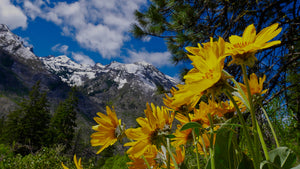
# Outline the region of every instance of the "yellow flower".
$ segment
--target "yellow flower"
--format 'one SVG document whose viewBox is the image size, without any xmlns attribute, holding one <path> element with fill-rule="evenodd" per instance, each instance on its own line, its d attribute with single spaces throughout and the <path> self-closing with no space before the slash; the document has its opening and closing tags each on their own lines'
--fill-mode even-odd
<svg viewBox="0 0 300 169">
<path fill-rule="evenodd" d="M 260 76 L 259 81 L 255 73 L 252 73 L 250 76 L 249 83 L 251 94 L 252 95 L 256 94 L 261 95 L 267 92 L 267 88 L 266 90 L 263 90 L 263 84 L 266 78 L 265 74 L 262 79 Z M 247 89 L 245 85 L 240 83 L 239 84 L 246 95 L 247 95 Z"/>
<path fill-rule="evenodd" d="M 263 90 L 263 84 L 266 78 L 265 74 L 262 78 L 260 76 L 259 81 L 256 75 L 256 74 L 253 73 L 250 75 L 250 79 L 248 79 L 251 94 L 253 102 L 258 101 L 260 101 L 261 97 L 262 99 L 261 95 L 267 92 L 267 88 L 266 90 Z M 234 98 L 238 105 L 242 112 L 246 110 L 246 107 L 243 100 L 239 97 L 234 96 Z M 247 98 L 249 98 L 248 95 L 247 88 L 245 84 L 239 83 L 239 84 L 241 88 L 245 94 Z"/>
<path fill-rule="evenodd" d="M 197 146 L 198 150 L 198 152 L 202 155 L 206 154 L 205 153 L 205 150 L 207 154 L 209 154 L 208 149 L 209 148 L 211 143 L 210 144 L 210 139 L 208 139 L 212 136 L 211 135 L 207 133 L 203 133 L 199 138 Z M 216 138 L 216 133 L 214 133 L 213 136 L 214 137 L 213 140 L 213 144 L 215 144 Z M 216 126 L 212 129 L 215 131 L 217 131 L 220 127 L 221 126 Z M 197 149 L 193 150 L 196 151 L 196 150 Z"/>
<path fill-rule="evenodd" d="M 170 92 L 172 96 L 171 98 L 169 95 L 165 94 L 165 98 L 163 98 L 163 101 L 165 105 L 166 106 L 176 111 L 182 112 L 183 113 L 187 113 L 193 110 L 193 107 L 190 105 L 192 104 L 187 102 L 185 105 L 178 106 L 180 107 L 176 106 L 175 106 L 172 104 L 174 100 L 174 96 L 173 98 L 175 92 L 177 91 L 173 86 L 171 90 L 170 91 Z"/>
<path fill-rule="evenodd" d="M 197 146 L 198 152 L 202 155 L 204 155 L 206 151 L 207 154 L 209 154 L 208 149 L 210 146 L 210 141 L 207 133 L 204 133 L 204 135 L 203 133 L 201 137 L 200 135 Z M 193 150 L 196 151 L 196 149 Z"/>
<path fill-rule="evenodd" d="M 94 117 L 94 120 L 99 124 L 92 127 L 93 130 L 98 131 L 91 135 L 91 145 L 94 146 L 102 146 L 98 152 L 96 153 L 98 154 L 103 151 L 103 150 L 109 146 L 114 144 L 118 139 L 121 139 L 123 134 L 124 134 L 123 129 L 124 128 L 121 124 L 121 120 L 118 120 L 118 119 L 114 110 L 115 109 L 111 110 L 107 105 L 106 109 L 107 115 L 100 113 L 100 112 L 96 114 L 100 117 Z"/>
<path fill-rule="evenodd" d="M 189 114 L 190 118 L 192 122 L 197 122 L 202 125 L 203 128 L 206 128 L 210 126 L 209 120 L 208 118 L 208 114 L 210 113 L 212 117 L 214 113 L 214 109 L 211 106 L 211 104 L 207 104 L 204 102 L 200 102 L 199 109 L 194 109 L 194 114 Z"/>
<path fill-rule="evenodd" d="M 281 43 L 281 41 L 279 40 L 268 42 L 278 35 L 281 31 L 281 28 L 278 28 L 279 23 L 276 23 L 262 30 L 262 31 L 257 34 L 256 35 L 256 30 L 253 24 L 249 25 L 244 31 L 242 37 L 235 35 L 230 36 L 229 39 L 230 43 L 226 43 L 226 45 L 228 49 L 228 53 L 232 53 L 232 60 L 230 64 L 234 63 L 237 64 L 245 64 L 249 66 L 253 66 L 253 65 L 257 59 L 254 55 L 256 51 L 268 48 Z"/>
<path fill-rule="evenodd" d="M 76 153 L 73 158 L 74 160 L 75 165 L 77 169 L 83 169 L 81 162 L 81 158 L 80 157 L 77 163 Z M 67 167 L 62 163 L 61 163 L 64 169 L 70 169 Z"/>
<path fill-rule="evenodd" d="M 178 91 L 174 91 L 174 95 L 172 105 L 178 107 L 184 105 L 189 104 L 193 107 L 196 105 L 203 94 L 204 91 L 208 91 L 213 94 L 222 88 L 223 84 L 222 77 L 222 72 L 224 65 L 224 60 L 227 55 L 225 52 L 225 44 L 224 40 L 220 37 L 218 41 L 216 42 L 211 41 L 203 45 L 202 48 L 199 44 L 198 48 L 193 47 L 189 47 L 185 48 L 194 55 L 187 55 L 191 60 L 194 68 L 189 71 L 184 77 L 185 81 L 185 85 L 177 84 Z"/>
<path fill-rule="evenodd" d="M 184 147 L 180 148 L 181 147 L 176 147 L 176 156 L 175 154 L 173 155 L 176 161 L 176 162 L 179 166 L 184 162 L 185 156 L 185 149 Z M 174 165 L 173 163 L 175 162 L 171 161 L 171 167 L 175 166 Z"/>
<path fill-rule="evenodd" d="M 174 112 L 169 113 L 171 111 L 167 108 L 162 106 L 161 108 L 157 107 L 156 108 L 154 104 L 151 104 L 151 108 L 147 102 L 147 108 L 145 111 L 146 118 L 139 117 L 136 120 L 141 127 L 137 128 L 133 128 L 127 129 L 125 133 L 129 139 L 135 140 L 134 142 L 130 142 L 125 144 L 124 146 L 132 146 L 132 147 L 128 149 L 127 153 L 135 157 L 135 158 L 139 157 L 144 154 L 145 151 L 150 148 L 155 147 L 159 149 L 162 143 L 165 139 L 164 135 L 168 135 L 172 126 L 172 124 L 174 117 Z"/>
<path fill-rule="evenodd" d="M 232 102 L 233 101 L 224 101 L 223 103 L 223 101 L 220 103 L 215 105 L 217 106 L 216 109 L 216 115 L 219 117 L 225 117 L 227 119 L 231 118 L 234 114 L 234 113 L 236 110 Z"/>
<path fill-rule="evenodd" d="M 181 124 L 182 125 L 177 125 L 177 129 L 174 134 L 175 138 L 172 139 L 173 141 L 172 145 L 173 144 L 176 148 L 176 146 L 185 145 L 188 141 L 192 141 L 192 130 L 190 129 L 185 130 L 181 131 L 180 130 L 182 126 L 183 125 L 191 121 L 192 122 L 196 122 L 202 125 L 203 128 L 206 128 L 210 126 L 208 117 L 208 113 L 212 113 L 213 116 L 214 112 L 214 111 L 211 105 L 213 103 L 207 104 L 203 102 L 200 102 L 199 107 L 199 109 L 194 109 L 194 113 L 190 113 L 189 112 L 188 117 L 180 113 L 177 113 L 175 117 Z"/>
<path fill-rule="evenodd" d="M 175 147 L 182 145 L 187 145 L 185 144 L 189 141 L 192 141 L 193 140 L 192 133 L 192 129 L 189 129 L 181 131 L 180 130 L 182 126 L 181 125 L 177 125 L 177 128 L 174 134 L 175 138 L 172 139 L 172 145 Z"/>
<path fill-rule="evenodd" d="M 152 168 L 156 168 L 157 164 L 155 160 L 155 159 L 157 155 L 157 149 L 154 147 L 151 148 L 147 149 L 143 155 L 144 157 L 144 159 L 140 157 L 134 157 L 133 155 L 129 155 L 129 157 L 132 161 L 131 162 L 127 162 L 127 165 L 129 165 L 129 169 L 147 169 L 148 167 L 145 161 L 145 159 Z"/>
</svg>

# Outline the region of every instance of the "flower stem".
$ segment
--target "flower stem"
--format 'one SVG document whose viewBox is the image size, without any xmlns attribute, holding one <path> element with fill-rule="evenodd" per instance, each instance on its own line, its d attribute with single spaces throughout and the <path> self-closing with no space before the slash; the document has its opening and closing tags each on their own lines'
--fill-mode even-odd
<svg viewBox="0 0 300 169">
<path fill-rule="evenodd" d="M 141 156 L 147 166 L 148 169 L 151 169 L 151 167 L 148 162 L 144 156 L 143 154 L 142 156 Z"/>
<path fill-rule="evenodd" d="M 231 75 L 226 71 L 223 69 L 223 73 L 225 73 L 228 77 L 232 77 L 230 78 L 229 78 L 235 85 L 236 86 L 238 90 L 241 95 L 241 97 L 244 99 L 242 100 L 246 103 L 244 103 L 247 108 L 250 109 L 250 106 L 247 98 L 244 92 L 237 81 L 231 76 L 233 75 Z"/>
<path fill-rule="evenodd" d="M 195 145 L 196 153 L 197 167 L 199 169 L 200 169 L 200 164 L 198 150 L 196 138 L 195 134 L 194 129 L 192 129 L 193 141 Z"/>
<path fill-rule="evenodd" d="M 201 137 L 201 141 L 202 139 L 203 146 L 201 146 L 201 144 L 200 145 L 202 148 L 203 150 L 206 161 L 207 163 L 208 161 L 208 159 L 206 149 L 205 143 L 202 135 Z"/>
<path fill-rule="evenodd" d="M 252 96 L 249 83 L 248 80 L 246 66 L 245 64 L 240 65 L 242 66 L 243 76 L 244 82 L 246 86 L 247 90 L 248 100 L 250 108 L 251 119 L 252 121 L 252 125 L 255 131 L 256 127 L 256 117 L 254 112 L 253 109 Z"/>
<path fill-rule="evenodd" d="M 245 83 L 247 88 L 248 99 L 250 106 L 250 112 L 252 121 L 252 125 L 254 129 L 254 131 L 257 131 L 264 153 L 266 159 L 269 160 L 269 157 L 267 148 L 265 144 L 264 139 L 259 126 L 256 120 L 256 117 L 254 111 L 252 96 L 249 83 L 248 80 L 246 66 L 247 65 L 243 64 L 241 66 L 242 68 L 244 80 Z M 254 149 L 258 154 L 259 152 L 256 146 L 257 140 L 257 136 L 258 135 L 254 134 Z"/>
<path fill-rule="evenodd" d="M 267 120 L 270 127 L 272 133 L 275 140 L 275 142 L 277 147 L 280 147 L 280 145 L 278 141 L 277 137 L 272 124 L 268 116 L 266 111 L 263 107 L 261 104 L 261 106 L 262 110 Z"/>
<path fill-rule="evenodd" d="M 209 147 L 210 153 L 211 165 L 211 169 L 215 169 L 214 153 L 214 142 L 213 144 L 214 140 L 214 133 L 213 129 L 214 127 L 212 118 L 210 113 L 208 113 L 208 117 L 210 124 L 211 131 L 210 140 L 210 149 Z"/>
<path fill-rule="evenodd" d="M 172 152 L 170 148 L 170 142 L 168 137 L 167 140 L 167 146 L 166 146 L 168 153 L 172 160 L 174 165 L 175 169 L 179 169 L 178 165 L 175 158 L 174 157 Z"/>
<path fill-rule="evenodd" d="M 257 127 L 257 129 L 260 141 L 263 149 L 266 160 L 269 161 L 270 159 L 266 145 L 264 139 L 259 125 L 257 124 L 259 123 L 256 123 Z"/>
<path fill-rule="evenodd" d="M 231 100 L 234 105 L 235 108 L 237 112 L 238 118 L 239 116 L 239 121 L 241 122 L 243 130 L 244 130 L 244 134 L 246 138 L 247 147 L 248 147 L 253 158 L 253 164 L 255 169 L 259 168 L 258 167 L 259 162 L 258 161 L 257 157 L 255 155 L 254 150 L 252 144 L 253 144 L 249 134 L 250 134 L 246 125 L 245 121 L 239 108 L 237 104 L 230 93 L 227 91 L 225 91 L 226 96 Z"/>
</svg>

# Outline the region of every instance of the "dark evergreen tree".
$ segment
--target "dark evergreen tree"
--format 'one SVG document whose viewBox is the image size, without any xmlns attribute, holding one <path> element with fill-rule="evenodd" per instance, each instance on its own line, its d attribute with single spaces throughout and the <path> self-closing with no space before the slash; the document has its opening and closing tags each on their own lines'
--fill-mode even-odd
<svg viewBox="0 0 300 169">
<path fill-rule="evenodd" d="M 47 144 L 46 139 L 47 141 L 48 132 L 50 121 L 50 112 L 47 97 L 47 92 L 40 92 L 40 82 L 37 82 L 32 88 L 29 94 L 29 98 L 24 100 L 19 104 L 19 108 L 9 114 L 6 126 L 6 131 L 7 139 L 10 143 L 15 142 L 20 144 L 29 147 L 31 151 L 39 150 L 42 146 L 46 146 Z"/>
<path fill-rule="evenodd" d="M 71 142 L 74 136 L 75 129 L 76 125 L 76 117 L 77 111 L 78 99 L 76 95 L 76 91 L 74 87 L 69 93 L 68 98 L 62 102 L 60 102 L 52 119 L 51 118 L 51 122 L 52 142 L 56 144 L 61 144 L 65 145 L 67 149 L 71 148 Z"/>
<path fill-rule="evenodd" d="M 5 117 L 3 116 L 1 117 L 0 118 L 0 144 L 3 142 L 5 129 Z"/>
</svg>

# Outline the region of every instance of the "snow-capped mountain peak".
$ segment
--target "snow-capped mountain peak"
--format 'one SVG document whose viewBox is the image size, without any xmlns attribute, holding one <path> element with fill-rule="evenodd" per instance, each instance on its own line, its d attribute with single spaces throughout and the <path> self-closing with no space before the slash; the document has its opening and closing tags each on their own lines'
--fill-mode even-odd
<svg viewBox="0 0 300 169">
<path fill-rule="evenodd" d="M 172 78 L 162 73 L 152 65 L 148 63 L 144 62 L 140 62 L 125 64 L 114 61 L 107 65 L 103 65 L 99 63 L 92 66 L 79 64 L 73 61 L 65 55 L 56 57 L 52 56 L 40 58 L 47 68 L 50 71 L 58 75 L 63 81 L 67 83 L 71 86 L 83 86 L 89 81 L 96 81 L 104 77 L 110 79 L 116 83 L 118 89 L 123 88 L 125 84 L 129 83 L 131 87 L 138 86 L 142 87 L 146 90 L 155 90 L 157 87 L 157 85 L 161 85 L 167 90 L 176 85 L 176 81 Z"/>
<path fill-rule="evenodd" d="M 108 86 L 115 88 L 119 90 L 126 86 L 130 88 L 140 88 L 145 91 L 155 90 L 158 86 L 162 86 L 167 90 L 176 85 L 176 81 L 172 78 L 164 74 L 152 65 L 148 63 L 144 62 L 129 63 L 125 64 L 126 63 L 113 62 L 107 65 L 103 65 L 99 63 L 92 65 L 85 65 L 77 63 L 65 55 L 58 56 L 38 57 L 32 52 L 31 48 L 24 46 L 21 38 L 11 32 L 7 26 L 3 24 L 0 24 L 0 49 L 6 52 L 19 61 L 32 67 L 40 71 L 45 71 L 46 69 L 50 72 L 59 76 L 62 81 L 67 83 L 70 86 L 78 86 L 87 87 L 89 92 L 93 92 L 106 81 L 109 85 Z"/>
<path fill-rule="evenodd" d="M 0 48 L 12 55 L 15 56 L 19 57 L 19 59 L 26 59 L 37 60 L 37 57 L 32 53 L 31 48 L 27 47 L 24 46 L 23 43 L 20 38 L 11 32 L 8 27 L 4 24 L 0 24 Z"/>
</svg>

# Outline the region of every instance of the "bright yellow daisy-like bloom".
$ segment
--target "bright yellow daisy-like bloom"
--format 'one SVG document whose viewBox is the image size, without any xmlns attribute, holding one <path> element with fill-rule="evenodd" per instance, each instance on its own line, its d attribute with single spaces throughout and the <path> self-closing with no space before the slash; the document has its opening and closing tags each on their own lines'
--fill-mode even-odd
<svg viewBox="0 0 300 169">
<path fill-rule="evenodd" d="M 91 135 L 91 145 L 94 146 L 102 146 L 97 153 L 98 154 L 103 151 L 103 150 L 109 146 L 114 144 L 118 139 L 121 139 L 124 134 L 124 126 L 121 125 L 121 120 L 118 120 L 118 119 L 114 110 L 115 109 L 111 110 L 107 105 L 106 109 L 107 115 L 101 113 L 97 113 L 98 117 L 94 117 L 94 120 L 99 124 L 92 127 L 92 129 L 96 131 L 96 132 Z"/>
<path fill-rule="evenodd" d="M 176 137 L 172 139 L 172 145 L 175 147 L 182 145 L 186 145 L 188 141 L 189 142 L 193 140 L 192 132 L 192 129 L 189 129 L 181 131 L 180 130 L 182 126 L 181 125 L 177 125 L 177 128 L 174 134 L 172 134 Z"/>
<path fill-rule="evenodd" d="M 185 157 L 185 149 L 184 147 L 180 148 L 181 147 L 176 147 L 176 154 L 173 154 L 174 157 L 176 162 L 179 167 L 183 164 Z M 170 168 L 175 168 L 173 160 L 171 160 L 171 164 Z"/>
<path fill-rule="evenodd" d="M 253 66 L 253 65 L 257 59 L 254 55 L 256 51 L 268 48 L 281 43 L 281 41 L 279 40 L 268 42 L 278 35 L 281 31 L 282 28 L 278 28 L 279 24 L 275 22 L 275 24 L 265 28 L 257 34 L 256 35 L 256 30 L 253 24 L 249 25 L 244 31 L 242 37 L 235 35 L 230 36 L 229 39 L 230 43 L 226 43 L 226 47 L 228 48 L 228 52 L 231 53 L 232 57 L 232 61 L 229 63 L 231 64 L 233 63 L 241 65 L 241 64 L 245 64 L 249 66 Z"/>
<path fill-rule="evenodd" d="M 222 77 L 224 76 L 222 72 L 224 65 L 224 60 L 227 55 L 225 52 L 225 41 L 220 37 L 217 42 L 213 42 L 212 37 L 210 42 L 203 44 L 202 48 L 199 44 L 198 48 L 193 47 L 189 47 L 185 48 L 193 55 L 188 55 L 192 62 L 194 68 L 189 71 L 184 77 L 185 81 L 185 85 L 177 84 L 178 91 L 175 90 L 172 105 L 178 107 L 190 103 L 193 108 L 196 105 L 203 94 L 204 91 L 206 91 L 213 94 L 222 88 L 225 82 Z"/>
<path fill-rule="evenodd" d="M 232 101 L 224 101 L 223 103 L 223 101 L 220 103 L 216 103 L 216 115 L 219 117 L 225 117 L 227 119 L 231 118 L 234 114 L 234 113 L 236 110 L 234 106 Z"/>
<path fill-rule="evenodd" d="M 250 76 L 249 83 L 251 94 L 252 95 L 257 94 L 261 95 L 267 92 L 267 88 L 266 90 L 263 90 L 263 84 L 266 78 L 265 74 L 264 76 L 259 78 L 259 81 L 255 73 L 252 73 Z M 247 94 L 247 90 L 246 85 L 239 83 L 239 84 L 244 92 L 246 94 Z"/>
<path fill-rule="evenodd" d="M 173 140 L 172 144 L 175 146 L 186 145 L 187 142 L 192 141 L 192 130 L 190 129 L 184 130 L 182 131 L 180 130 L 183 125 L 190 122 L 196 122 L 202 125 L 203 128 L 208 128 L 210 125 L 208 117 L 208 113 L 212 113 L 212 115 L 214 114 L 214 110 L 211 106 L 212 102 L 211 104 L 207 104 L 203 102 L 200 102 L 199 107 L 199 109 L 194 109 L 194 113 L 190 113 L 189 112 L 188 117 L 180 113 L 177 113 L 175 117 L 181 124 L 182 125 L 177 125 L 177 128 L 174 134 L 175 138 L 171 139 Z"/>
<path fill-rule="evenodd" d="M 147 169 L 148 167 L 145 161 L 146 160 L 150 167 L 155 168 L 157 168 L 157 163 L 155 159 L 156 159 L 158 153 L 156 147 L 151 147 L 145 151 L 143 155 L 144 156 L 144 160 L 142 157 L 134 157 L 133 155 L 129 155 L 129 157 L 132 161 L 131 162 L 127 162 L 127 165 L 129 165 L 129 169 Z"/>
<path fill-rule="evenodd" d="M 81 158 L 80 157 L 78 161 L 77 162 L 76 153 L 73 158 L 74 160 L 75 165 L 77 169 L 83 169 L 81 162 Z M 61 163 L 63 168 L 66 169 L 70 169 L 63 164 L 63 163 Z"/>
<path fill-rule="evenodd" d="M 206 133 L 204 133 L 204 135 L 203 133 L 201 137 L 200 135 L 197 146 L 198 151 L 201 155 L 205 155 L 205 151 L 208 156 L 209 152 L 208 149 L 210 146 L 210 138 L 209 140 L 210 135 Z M 216 134 L 214 134 L 213 145 L 215 142 Z M 215 127 L 214 130 L 217 130 L 218 127 Z M 193 150 L 196 151 L 196 149 Z"/>
<path fill-rule="evenodd" d="M 263 84 L 266 78 L 266 76 L 261 77 L 258 79 L 255 73 L 253 73 L 250 75 L 250 79 L 248 79 L 250 90 L 251 94 L 253 99 L 260 99 L 262 94 L 266 93 L 267 91 L 267 89 L 263 90 Z M 246 109 L 246 107 L 241 98 L 234 96 L 234 98 L 241 109 L 241 111 L 245 111 Z M 247 98 L 248 96 L 247 88 L 245 84 L 239 83 L 240 86 L 245 94 Z"/>
<path fill-rule="evenodd" d="M 193 110 L 193 108 L 190 102 L 189 104 L 188 102 L 184 105 L 182 105 L 178 107 L 179 106 L 175 106 L 173 105 L 174 97 L 173 98 L 174 94 L 177 90 L 173 87 L 170 91 L 170 92 L 172 96 L 172 97 L 168 95 L 165 92 L 165 98 L 164 96 L 163 101 L 165 105 L 166 106 L 176 111 L 182 112 L 183 113 L 187 113 Z"/>
<path fill-rule="evenodd" d="M 162 143 L 165 139 L 164 135 L 168 135 L 172 126 L 172 124 L 174 117 L 174 112 L 170 111 L 171 110 L 167 108 L 162 106 L 161 108 L 157 106 L 156 108 L 154 104 L 151 104 L 151 108 L 147 102 L 147 108 L 145 111 L 146 118 L 139 117 L 136 120 L 141 127 L 135 128 L 131 128 L 126 130 L 126 135 L 129 139 L 136 140 L 133 142 L 129 142 L 124 145 L 125 146 L 132 146 L 128 149 L 127 153 L 137 158 L 144 154 L 145 151 L 150 148 L 155 147 L 159 149 Z"/>
</svg>

